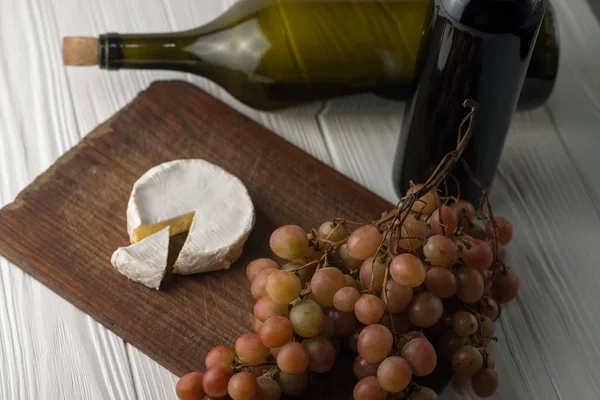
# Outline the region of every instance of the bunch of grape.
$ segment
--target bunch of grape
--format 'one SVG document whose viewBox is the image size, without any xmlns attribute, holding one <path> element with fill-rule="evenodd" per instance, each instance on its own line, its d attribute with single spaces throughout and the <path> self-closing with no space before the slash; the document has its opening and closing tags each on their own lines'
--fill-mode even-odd
<svg viewBox="0 0 600 400">
<path fill-rule="evenodd" d="M 229 397 L 234 400 L 274 400 L 283 396 L 299 396 L 306 390 L 311 375 L 327 372 L 333 367 L 341 347 L 357 353 L 352 367 L 358 381 L 352 394 L 356 400 L 398 399 L 431 400 L 439 398 L 434 390 L 418 385 L 413 379 L 430 375 L 438 365 L 438 357 L 450 361 L 458 384 L 469 383 L 474 393 L 481 397 L 492 396 L 498 385 L 494 359 L 486 348 L 495 339 L 494 322 L 499 313 L 499 305 L 509 302 L 516 296 L 519 285 L 514 273 L 504 265 L 504 246 L 512 239 L 512 225 L 504 218 L 477 213 L 472 203 L 449 196 L 441 196 L 435 188 L 423 193 L 423 185 L 414 185 L 397 207 L 370 224 L 360 225 L 340 218 L 326 222 L 309 234 L 299 226 L 289 225 L 275 229 L 270 239 L 270 246 L 275 255 L 288 262 L 281 265 L 269 258 L 254 259 L 247 267 L 246 274 L 251 283 L 251 294 L 256 299 L 252 324 L 255 332 L 239 336 L 233 348 L 218 345 L 205 358 L 206 373 L 194 372 L 183 377 L 178 384 L 177 393 L 182 400 Z"/>
</svg>

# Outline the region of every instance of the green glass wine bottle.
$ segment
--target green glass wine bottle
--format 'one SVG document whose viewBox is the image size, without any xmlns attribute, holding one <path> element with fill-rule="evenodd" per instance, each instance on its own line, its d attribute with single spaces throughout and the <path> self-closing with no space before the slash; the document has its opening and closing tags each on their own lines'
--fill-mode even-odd
<svg viewBox="0 0 600 400">
<path fill-rule="evenodd" d="M 422 37 L 431 19 L 433 5 L 430 0 L 241 0 L 212 22 L 198 28 L 182 32 L 158 34 L 108 34 L 95 38 L 65 38 L 63 53 L 66 64 L 96 64 L 105 69 L 159 69 L 189 72 L 205 77 L 219 85 L 243 103 L 260 110 L 275 110 L 302 103 L 345 95 L 372 92 L 382 96 L 403 99 L 410 95 Z M 556 38 L 552 15 L 548 14 L 539 52 L 535 53 L 528 79 L 532 86 L 525 83 L 523 106 L 531 108 L 544 103 L 553 88 L 558 63 Z"/>
</svg>

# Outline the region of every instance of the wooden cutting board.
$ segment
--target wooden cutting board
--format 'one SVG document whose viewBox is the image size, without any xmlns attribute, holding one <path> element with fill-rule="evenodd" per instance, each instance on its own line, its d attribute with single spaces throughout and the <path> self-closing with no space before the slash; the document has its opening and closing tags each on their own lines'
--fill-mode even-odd
<svg viewBox="0 0 600 400">
<path fill-rule="evenodd" d="M 0 253 L 9 260 L 177 375 L 203 368 L 203 355 L 216 344 L 232 345 L 239 335 L 250 331 L 253 301 L 245 274 L 245 265 L 254 258 L 272 256 L 268 243 L 269 234 L 279 225 L 298 224 L 308 230 L 323 221 L 336 217 L 367 221 L 378 217 L 390 204 L 194 86 L 183 82 L 173 81 L 154 84 L 108 121 L 92 132 L 24 190 L 15 201 L 0 210 Z M 128 244 L 125 212 L 132 185 L 148 169 L 165 161 L 185 158 L 203 158 L 222 167 L 240 178 L 248 188 L 256 209 L 256 224 L 240 259 L 230 270 L 185 277 L 168 275 L 159 291 L 150 290 L 121 276 L 110 264 L 110 256 L 117 247 Z M 316 391 L 310 390 L 306 398 L 351 398 L 352 381 L 351 360 L 316 379 L 327 387 Z"/>
</svg>

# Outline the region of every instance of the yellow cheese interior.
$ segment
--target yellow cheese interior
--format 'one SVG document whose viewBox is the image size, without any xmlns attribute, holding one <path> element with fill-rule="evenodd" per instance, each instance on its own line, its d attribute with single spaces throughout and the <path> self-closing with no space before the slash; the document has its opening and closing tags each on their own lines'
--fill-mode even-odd
<svg viewBox="0 0 600 400">
<path fill-rule="evenodd" d="M 150 225 L 143 225 L 133 230 L 130 239 L 132 244 L 138 242 L 147 237 L 159 231 L 168 226 L 170 226 L 170 237 L 180 233 L 188 231 L 193 220 L 194 212 L 189 213 L 175 218 Z"/>
</svg>

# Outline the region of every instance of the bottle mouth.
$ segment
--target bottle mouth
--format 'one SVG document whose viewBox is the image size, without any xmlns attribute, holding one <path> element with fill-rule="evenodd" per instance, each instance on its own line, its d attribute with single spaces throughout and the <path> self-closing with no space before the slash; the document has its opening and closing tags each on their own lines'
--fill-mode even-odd
<svg viewBox="0 0 600 400">
<path fill-rule="evenodd" d="M 98 61 L 99 67 L 103 69 L 114 70 L 121 68 L 124 54 L 123 53 L 123 44 L 120 35 L 117 33 L 107 33 L 99 36 L 98 57 Z"/>
</svg>

